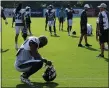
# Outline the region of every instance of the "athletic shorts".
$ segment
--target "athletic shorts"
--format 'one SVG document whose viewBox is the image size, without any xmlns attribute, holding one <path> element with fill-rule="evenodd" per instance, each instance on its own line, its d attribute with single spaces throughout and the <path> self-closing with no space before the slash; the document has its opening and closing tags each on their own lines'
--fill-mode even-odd
<svg viewBox="0 0 109 88">
<path fill-rule="evenodd" d="M 64 18 L 62 17 L 60 17 L 59 20 L 60 23 L 63 23 L 64 22 Z"/>
<path fill-rule="evenodd" d="M 55 24 L 54 20 L 50 21 L 48 21 L 48 25 L 50 26 L 54 26 Z"/>
<path fill-rule="evenodd" d="M 100 43 L 103 43 L 108 42 L 109 44 L 109 29 L 102 31 L 100 37 L 99 35 L 99 39 Z"/>
<path fill-rule="evenodd" d="M 72 19 L 68 19 L 67 22 L 68 22 L 68 26 L 72 26 Z"/>
<path fill-rule="evenodd" d="M 15 26 L 16 35 L 17 34 L 21 33 L 20 32 L 20 29 L 22 31 L 24 27 L 25 26 Z"/>
<path fill-rule="evenodd" d="M 81 34 L 87 34 L 87 23 L 86 25 L 84 24 L 80 24 L 81 28 Z"/>
</svg>

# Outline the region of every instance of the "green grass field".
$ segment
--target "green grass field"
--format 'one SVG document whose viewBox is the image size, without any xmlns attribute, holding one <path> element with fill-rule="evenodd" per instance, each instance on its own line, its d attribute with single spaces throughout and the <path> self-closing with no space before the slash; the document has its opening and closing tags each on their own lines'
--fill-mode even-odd
<svg viewBox="0 0 109 88">
<path fill-rule="evenodd" d="M 79 41 L 80 33 L 80 23 L 79 25 L 80 19 L 78 18 L 74 18 L 73 23 L 73 29 L 75 29 L 77 33 L 76 37 L 74 37 L 68 36 L 67 32 L 65 32 L 67 28 L 66 21 L 64 24 L 64 32 L 58 30 L 58 19 L 56 24 L 57 30 L 57 34 L 61 37 L 51 37 L 48 31 L 45 31 L 44 27 L 45 23 L 45 19 L 43 18 L 32 18 L 32 23 L 31 28 L 34 35 L 34 36 L 45 35 L 47 36 L 48 40 L 48 45 L 41 49 L 39 49 L 40 54 L 44 57 L 50 60 L 52 60 L 57 72 L 57 78 L 52 82 L 48 84 L 46 84 L 42 77 L 42 74 L 45 69 L 46 68 L 43 68 L 35 74 L 30 77 L 31 81 L 38 85 L 42 88 L 46 88 L 65 87 L 90 87 L 88 88 L 95 87 L 108 87 L 108 53 L 109 52 L 105 51 L 105 59 L 96 57 L 100 52 L 100 50 L 98 42 L 97 42 L 95 37 L 96 23 L 96 18 L 88 18 L 88 23 L 92 24 L 93 28 L 93 36 L 89 37 L 88 38 L 88 42 L 93 45 L 92 46 L 91 48 L 80 48 L 77 46 Z M 20 72 L 16 71 L 14 67 L 15 57 L 16 53 L 14 41 L 15 31 L 11 26 L 12 19 L 10 18 L 8 18 L 8 25 L 6 26 L 3 20 L 2 23 L 2 46 L 3 50 L 10 49 L 6 52 L 3 52 L 2 55 L 2 87 L 4 88 L 8 87 L 13 88 L 11 87 L 18 88 L 28 88 L 26 85 L 20 82 Z M 19 39 L 19 47 L 23 42 L 23 40 L 20 34 Z M 83 39 L 83 43 L 84 45 L 84 41 Z"/>
</svg>

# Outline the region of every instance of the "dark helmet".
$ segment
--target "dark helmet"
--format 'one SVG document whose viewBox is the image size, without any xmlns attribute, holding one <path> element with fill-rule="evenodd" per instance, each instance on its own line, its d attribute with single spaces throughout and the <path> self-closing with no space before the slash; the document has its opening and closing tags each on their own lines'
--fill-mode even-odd
<svg viewBox="0 0 109 88">
<path fill-rule="evenodd" d="M 19 12 L 22 8 L 22 3 L 19 3 L 16 9 L 16 13 Z"/>
<path fill-rule="evenodd" d="M 48 81 L 53 81 L 56 77 L 56 71 L 54 67 L 52 66 L 48 66 L 46 70 L 45 71 L 42 76 L 45 81 L 50 82 Z"/>
<path fill-rule="evenodd" d="M 53 9 L 53 5 L 49 5 L 48 8 L 49 9 Z"/>
<path fill-rule="evenodd" d="M 40 36 L 39 39 L 40 43 L 39 44 L 39 48 L 40 48 L 44 46 L 48 43 L 48 40 L 46 36 Z"/>
<path fill-rule="evenodd" d="M 73 31 L 72 34 L 75 35 L 76 35 L 76 31 Z"/>
<path fill-rule="evenodd" d="M 71 7 L 69 3 L 67 6 L 69 9 Z"/>
</svg>

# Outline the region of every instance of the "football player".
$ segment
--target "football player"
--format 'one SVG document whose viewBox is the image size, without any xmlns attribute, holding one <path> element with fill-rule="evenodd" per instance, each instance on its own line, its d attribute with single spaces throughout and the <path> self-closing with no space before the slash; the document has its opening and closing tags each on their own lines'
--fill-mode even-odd
<svg viewBox="0 0 109 88">
<path fill-rule="evenodd" d="M 47 27 L 48 21 L 48 7 L 50 6 L 48 6 L 45 13 L 45 18 L 46 16 L 45 21 L 45 31 L 47 31 Z"/>
<path fill-rule="evenodd" d="M 67 18 L 67 26 L 68 36 L 70 36 L 70 34 L 72 27 L 72 20 L 74 11 L 68 3 L 68 8 L 66 8 Z"/>
<path fill-rule="evenodd" d="M 20 30 L 20 29 L 23 30 L 24 29 L 26 25 L 25 25 L 24 12 L 22 10 L 22 4 L 21 3 L 19 4 L 18 5 L 15 12 L 15 28 L 16 32 L 15 39 L 15 49 L 18 50 L 18 38 Z"/>
<path fill-rule="evenodd" d="M 49 5 L 48 11 L 47 16 L 48 14 L 48 20 L 49 30 L 52 37 L 52 26 L 54 30 L 54 34 L 56 37 L 56 30 L 55 23 L 56 21 L 55 10 L 54 10 L 52 5 Z"/>
<path fill-rule="evenodd" d="M 99 29 L 98 27 L 99 36 L 98 34 L 99 38 L 100 45 L 101 53 L 97 56 L 100 57 L 104 58 L 104 53 L 105 43 L 107 43 L 109 48 L 109 21 L 108 22 L 109 18 L 109 12 L 105 9 L 107 9 L 107 5 L 105 3 L 101 3 L 100 6 L 97 7 L 101 10 L 100 11 L 98 17 L 98 25 Z M 96 37 L 97 39 L 97 36 Z"/>
<path fill-rule="evenodd" d="M 13 29 L 13 25 L 15 21 L 15 10 L 17 9 L 14 9 L 13 12 L 12 23 L 12 27 Z"/>
<path fill-rule="evenodd" d="M 58 15 L 59 23 L 59 32 L 60 30 L 60 26 L 62 31 L 63 31 L 63 24 L 65 20 L 65 16 L 66 14 L 63 8 L 60 9 L 62 10 L 60 10 Z M 62 28 L 61 26 L 62 23 Z"/>
<path fill-rule="evenodd" d="M 45 59 L 39 54 L 38 49 L 39 49 L 45 46 L 46 44 L 47 46 L 48 40 L 45 36 L 36 37 L 34 36 L 30 36 L 32 37 L 28 37 L 27 41 L 26 39 L 25 41 L 21 46 L 18 51 L 16 55 L 15 67 L 17 71 L 22 72 L 23 72 L 20 77 L 21 81 L 31 86 L 32 85 L 34 85 L 30 82 L 29 77 L 31 76 L 35 73 L 42 68 L 44 62 L 45 63 L 47 64 L 45 65 L 51 66 L 52 64 L 52 62 Z"/>
<path fill-rule="evenodd" d="M 88 8 L 90 8 L 88 4 L 85 4 L 84 7 L 84 9 L 81 14 L 80 27 L 81 25 L 81 34 L 79 42 L 78 47 L 83 47 L 83 45 L 81 43 L 83 39 L 84 36 L 85 42 L 85 46 L 88 47 L 93 45 L 88 44 L 87 37 L 87 15 L 86 10 L 87 12 Z"/>
<path fill-rule="evenodd" d="M 2 17 L 4 21 L 5 19 L 5 23 L 7 26 L 8 23 L 6 17 L 4 13 L 4 11 L 3 7 L 0 6 L 1 12 L 0 16 L 1 14 L 1 19 Z M 1 52 L 4 52 L 3 48 L 2 50 L 1 48 Z M 0 31 L 1 33 L 1 28 L 2 24 L 0 27 Z"/>
<path fill-rule="evenodd" d="M 31 30 L 31 15 L 30 17 L 31 11 L 30 13 L 31 8 L 27 6 L 26 5 L 26 9 L 24 10 L 26 10 L 25 14 L 25 18 L 27 30 L 28 28 L 29 30 L 30 37 L 32 35 Z"/>
<path fill-rule="evenodd" d="M 1 9 L 1 17 L 5 20 L 5 24 L 8 24 L 6 17 L 4 13 L 4 11 L 3 7 L 0 7 Z"/>
</svg>

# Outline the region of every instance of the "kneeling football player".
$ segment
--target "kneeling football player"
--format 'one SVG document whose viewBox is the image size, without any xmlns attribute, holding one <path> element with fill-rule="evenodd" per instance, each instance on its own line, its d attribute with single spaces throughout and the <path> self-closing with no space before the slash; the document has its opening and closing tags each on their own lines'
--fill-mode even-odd
<svg viewBox="0 0 109 88">
<path fill-rule="evenodd" d="M 22 73 L 20 78 L 22 82 L 27 84 L 31 86 L 32 85 L 34 85 L 30 82 L 29 77 L 35 73 L 42 68 L 44 62 L 45 63 L 48 65 L 51 65 L 52 62 L 51 61 L 47 61 L 47 60 L 42 58 L 38 51 L 38 49 L 44 47 L 46 44 L 47 46 L 48 41 L 46 37 L 44 36 L 37 37 L 33 36 L 32 36 L 27 39 L 25 41 L 21 46 L 16 55 L 15 67 L 17 71 L 22 72 L 24 73 Z"/>
</svg>

